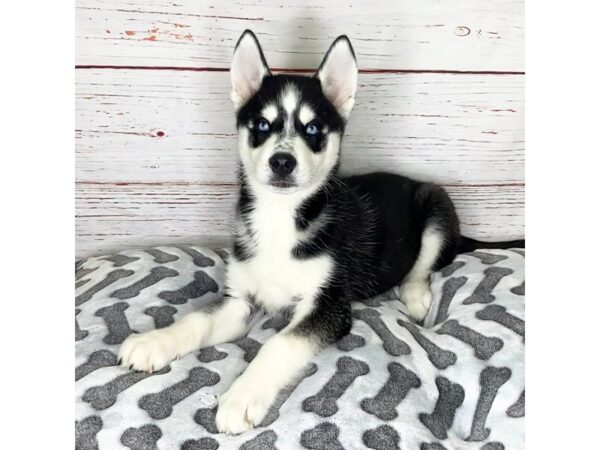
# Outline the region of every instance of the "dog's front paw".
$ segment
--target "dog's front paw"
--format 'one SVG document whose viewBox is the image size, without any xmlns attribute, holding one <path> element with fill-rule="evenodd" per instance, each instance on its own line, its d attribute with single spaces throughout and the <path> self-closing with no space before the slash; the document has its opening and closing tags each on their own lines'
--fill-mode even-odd
<svg viewBox="0 0 600 450">
<path fill-rule="evenodd" d="M 265 389 L 255 385 L 249 385 L 242 380 L 238 379 L 225 394 L 222 395 L 219 401 L 216 417 L 216 425 L 219 432 L 230 434 L 238 434 L 246 431 L 260 424 L 266 415 L 275 397 L 269 394 Z"/>
<path fill-rule="evenodd" d="M 417 321 L 421 321 L 426 317 L 432 300 L 432 296 L 430 290 L 428 282 L 414 281 L 408 281 L 400 287 L 400 298 L 406 306 L 409 316 Z"/>
<path fill-rule="evenodd" d="M 170 363 L 171 360 L 178 356 L 176 339 L 170 333 L 165 330 L 155 330 L 140 334 L 132 334 L 121 345 L 118 356 L 121 366 L 133 369 L 152 373 L 161 369 Z"/>
</svg>

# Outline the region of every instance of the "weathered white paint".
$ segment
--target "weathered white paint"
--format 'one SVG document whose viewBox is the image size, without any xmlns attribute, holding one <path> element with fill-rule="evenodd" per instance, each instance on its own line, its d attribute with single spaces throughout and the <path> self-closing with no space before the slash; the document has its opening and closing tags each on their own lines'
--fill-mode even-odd
<svg viewBox="0 0 600 450">
<path fill-rule="evenodd" d="M 228 67 L 234 46 L 243 29 L 251 28 L 258 34 L 271 67 L 294 68 L 316 68 L 324 52 L 336 36 L 348 33 L 357 52 L 361 69 L 524 71 L 523 45 L 524 31 L 523 0 L 467 0 L 441 2 L 437 0 L 380 0 L 358 1 L 336 0 L 271 1 L 249 0 L 232 1 L 194 0 L 171 2 L 140 0 L 77 0 L 77 65 L 115 65 L 197 67 Z"/>
<path fill-rule="evenodd" d="M 351 173 L 372 170 L 392 170 L 426 180 L 455 184 L 509 183 L 524 181 L 523 112 L 523 77 L 501 75 L 383 74 L 360 74 L 356 103 L 343 144 L 343 169 Z M 230 85 L 227 73 L 120 70 L 78 70 L 77 75 L 77 133 L 77 179 L 82 181 L 191 182 L 234 182 L 237 156 L 233 108 L 229 98 Z"/>
<path fill-rule="evenodd" d="M 344 32 L 350 36 L 359 56 L 360 75 L 357 99 L 343 146 L 343 169 L 347 172 L 391 170 L 445 185 L 457 206 L 464 234 L 483 239 L 517 238 L 523 235 L 524 184 L 523 81 L 523 55 L 522 0 L 480 2 L 394 1 L 347 2 L 342 0 L 297 2 L 183 1 L 114 0 L 108 1 L 77 0 L 77 64 L 110 66 L 110 68 L 79 68 L 76 73 L 76 210 L 77 256 L 83 256 L 145 245 L 191 242 L 220 245 L 228 242 L 232 210 L 236 195 L 234 117 L 229 97 L 230 87 L 227 69 L 235 42 L 245 27 L 256 31 L 272 66 L 286 69 L 316 67 L 334 37 Z M 145 69 L 130 70 L 124 66 L 149 66 Z"/>
</svg>

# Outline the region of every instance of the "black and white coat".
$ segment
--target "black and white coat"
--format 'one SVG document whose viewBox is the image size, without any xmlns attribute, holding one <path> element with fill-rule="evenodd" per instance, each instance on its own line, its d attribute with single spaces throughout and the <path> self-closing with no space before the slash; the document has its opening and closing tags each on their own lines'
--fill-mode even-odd
<svg viewBox="0 0 600 450">
<path fill-rule="evenodd" d="M 169 327 L 129 337 L 122 345 L 119 356 L 123 366 L 146 371 L 159 370 L 175 358 L 200 348 L 234 340 L 245 335 L 260 314 L 286 313 L 291 320 L 287 326 L 266 342 L 246 370 L 220 399 L 215 421 L 220 432 L 240 433 L 260 424 L 281 389 L 291 382 L 320 350 L 348 333 L 351 326 L 350 302 L 374 296 L 398 285 L 409 314 L 416 320 L 424 319 L 430 303 L 429 277 L 431 272 L 451 262 L 459 250 L 471 248 L 478 243 L 460 237 L 458 221 L 451 201 L 442 188 L 384 172 L 340 178 L 338 171 L 343 132 L 354 103 L 358 73 L 354 52 L 348 39 L 344 35 L 335 40 L 314 77 L 271 74 L 257 40 L 252 32 L 246 30 L 236 46 L 231 67 L 232 98 L 237 114 L 240 190 L 235 223 L 233 252 L 228 265 L 225 298 L 206 309 L 190 314 Z"/>
</svg>

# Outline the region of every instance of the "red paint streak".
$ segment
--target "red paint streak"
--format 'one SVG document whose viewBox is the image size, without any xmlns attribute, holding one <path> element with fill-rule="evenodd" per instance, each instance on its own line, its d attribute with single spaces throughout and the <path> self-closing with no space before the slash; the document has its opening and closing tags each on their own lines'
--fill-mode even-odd
<svg viewBox="0 0 600 450">
<path fill-rule="evenodd" d="M 149 32 L 147 33 L 157 33 L 159 30 L 159 28 L 155 28 L 147 31 Z"/>
<path fill-rule="evenodd" d="M 156 133 L 158 137 L 162 137 L 166 134 L 162 131 L 159 131 Z"/>
<path fill-rule="evenodd" d="M 485 75 L 525 75 L 525 72 L 517 71 L 469 71 L 459 70 L 403 69 L 362 69 L 358 71 L 363 74 L 419 74 L 428 73 L 432 74 Z M 174 71 L 216 72 L 228 72 L 229 68 L 217 67 L 155 66 L 139 66 L 117 65 L 76 65 L 75 69 L 101 69 L 124 70 L 151 70 Z M 314 73 L 317 69 L 295 68 L 272 68 L 272 72 L 310 73 Z M 511 110 L 491 110 L 494 111 L 517 111 Z"/>
<path fill-rule="evenodd" d="M 135 31 L 127 30 L 125 32 L 126 35 L 131 36 L 135 35 L 136 33 Z"/>
<path fill-rule="evenodd" d="M 148 41 L 156 41 L 156 39 L 157 39 L 155 35 L 151 35 L 151 36 L 144 38 L 141 40 Z"/>
</svg>

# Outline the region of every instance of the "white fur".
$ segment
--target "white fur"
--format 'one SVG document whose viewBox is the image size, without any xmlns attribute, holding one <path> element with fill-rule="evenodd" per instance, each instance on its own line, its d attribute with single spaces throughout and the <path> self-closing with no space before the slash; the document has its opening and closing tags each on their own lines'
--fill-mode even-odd
<svg viewBox="0 0 600 450">
<path fill-rule="evenodd" d="M 263 117 L 271 123 L 273 123 L 277 117 L 278 115 L 278 110 L 276 105 L 274 104 L 270 104 L 263 108 L 263 109 L 261 113 Z"/>
<path fill-rule="evenodd" d="M 119 350 L 119 357 L 123 367 L 133 366 L 133 369 L 150 372 L 159 370 L 168 364 L 172 360 L 200 348 L 236 339 L 245 334 L 251 324 L 246 319 L 250 310 L 248 303 L 241 299 L 234 299 L 225 304 L 222 308 L 211 314 L 201 311 L 191 313 L 168 327 L 139 334 L 132 334 L 124 341 Z"/>
<path fill-rule="evenodd" d="M 439 232 L 435 226 L 427 226 L 424 231 L 422 236 L 420 253 L 413 267 L 409 273 L 405 278 L 399 292 L 401 300 L 405 303 L 410 316 L 417 320 L 423 320 L 427 314 L 432 298 L 429 280 L 434 264 L 439 256 L 443 246 L 443 235 Z"/>
<path fill-rule="evenodd" d="M 284 91 L 281 101 L 283 107 L 289 117 L 293 116 L 293 114 L 297 107 L 298 103 L 298 94 L 296 90 L 292 86 L 288 86 Z"/>
<path fill-rule="evenodd" d="M 302 105 L 299 112 L 298 116 L 300 121 L 303 125 L 307 124 L 315 118 L 315 114 L 313 110 L 308 106 L 306 105 Z"/>
<path fill-rule="evenodd" d="M 272 337 L 265 343 L 258 354 L 240 377 L 236 380 L 225 394 L 220 397 L 216 420 L 216 425 L 219 431 L 224 433 L 237 434 L 245 431 L 261 423 L 281 389 L 288 385 L 309 362 L 318 350 L 317 346 L 307 338 L 284 333 Z"/>
<path fill-rule="evenodd" d="M 354 104 L 357 86 L 358 68 L 349 43 L 346 39 L 340 39 L 334 43 L 330 50 L 317 75 L 321 82 L 323 90 L 326 96 L 342 116 L 348 119 Z"/>
<path fill-rule="evenodd" d="M 248 230 L 253 243 L 253 257 L 246 261 L 231 260 L 228 269 L 226 283 L 230 290 L 230 294 L 236 297 L 243 297 L 249 294 L 255 296 L 268 310 L 275 311 L 292 303 L 293 297 L 311 302 L 330 275 L 333 264 L 331 257 L 326 255 L 305 260 L 292 258 L 292 250 L 301 240 L 304 234 L 296 230 L 295 219 L 295 211 L 311 191 L 304 190 L 285 195 L 276 193 L 267 187 L 250 181 L 256 199 L 253 210 L 250 215 L 251 230 Z"/>
<path fill-rule="evenodd" d="M 260 49 L 254 37 L 249 33 L 245 33 L 241 38 L 234 52 L 230 73 L 233 90 L 231 96 L 235 109 L 237 110 L 257 92 L 261 85 L 264 77 L 269 73 L 269 69 L 263 62 L 260 55 Z"/>
</svg>

